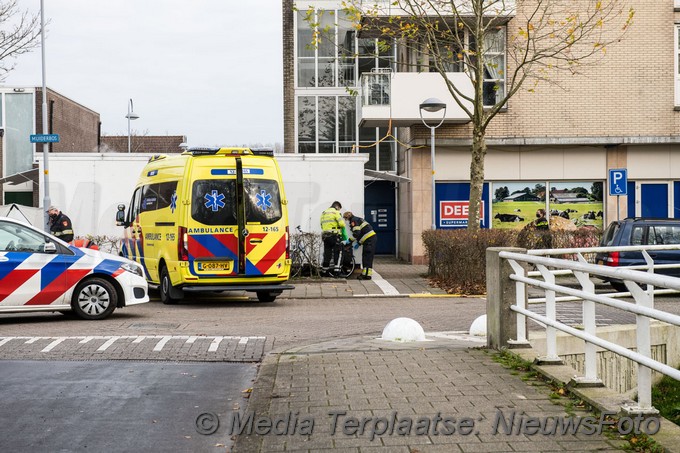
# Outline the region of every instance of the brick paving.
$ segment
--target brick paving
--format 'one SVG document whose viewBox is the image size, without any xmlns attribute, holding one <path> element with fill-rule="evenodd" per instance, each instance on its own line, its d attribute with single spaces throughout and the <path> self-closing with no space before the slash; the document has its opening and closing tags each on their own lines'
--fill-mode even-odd
<svg viewBox="0 0 680 453">
<path fill-rule="evenodd" d="M 531 434 L 510 423 L 513 412 L 517 421 L 521 416 L 570 418 L 563 406 L 552 402 L 549 389 L 541 384 L 534 386 L 493 361 L 488 352 L 479 349 L 424 346 L 420 348 L 357 351 L 272 354 L 265 359 L 246 413 L 272 420 L 283 417 L 310 418 L 315 422 L 311 434 L 289 429 L 287 434 L 242 433 L 237 439 L 235 452 L 265 452 L 280 451 L 313 452 L 329 450 L 348 452 L 415 452 L 570 451 L 621 451 L 622 443 L 602 435 L 568 434 Z"/>
</svg>

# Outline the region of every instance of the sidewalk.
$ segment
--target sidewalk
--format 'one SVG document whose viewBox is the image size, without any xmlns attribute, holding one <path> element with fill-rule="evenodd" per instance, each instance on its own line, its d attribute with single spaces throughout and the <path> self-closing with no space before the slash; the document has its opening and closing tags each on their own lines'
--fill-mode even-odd
<svg viewBox="0 0 680 453">
<path fill-rule="evenodd" d="M 358 338 L 292 349 L 279 354 L 270 354 L 263 362 L 244 417 L 252 414 L 255 424 L 259 418 L 277 425 L 280 430 L 244 431 L 236 440 L 235 452 L 263 452 L 286 451 L 304 452 L 337 451 L 349 453 L 380 452 L 425 453 L 433 452 L 590 451 L 620 451 L 624 441 L 610 439 L 603 435 L 532 433 L 520 424 L 520 418 L 570 417 L 588 415 L 579 411 L 567 413 L 564 406 L 554 403 L 547 386 L 524 382 L 521 374 L 505 368 L 492 360 L 493 352 L 470 348 L 463 342 L 390 343 L 372 338 Z"/>
<path fill-rule="evenodd" d="M 311 278 L 294 280 L 290 282 L 295 285 L 295 289 L 285 291 L 278 297 L 283 298 L 320 298 L 369 297 L 437 297 L 448 296 L 444 290 L 429 285 L 427 280 L 424 276 L 427 272 L 427 265 L 413 265 L 399 261 L 392 257 L 376 257 L 373 280 L 359 280 L 355 277 L 347 279 L 325 278 L 315 279 Z"/>
<path fill-rule="evenodd" d="M 369 337 L 347 338 L 271 353 L 263 361 L 246 410 L 241 412 L 244 422 L 251 414 L 254 427 L 259 421 L 266 427 L 259 434 L 246 426 L 241 435 L 236 436 L 235 452 L 265 452 L 288 451 L 304 452 L 335 451 L 351 453 L 383 452 L 424 453 L 432 452 L 551 451 L 620 451 L 622 440 L 611 440 L 603 435 L 569 434 L 528 434 L 521 424 L 522 417 L 568 417 L 586 415 L 577 411 L 566 414 L 564 406 L 553 403 L 550 388 L 525 382 L 521 373 L 506 369 L 492 360 L 492 353 L 478 347 L 485 344 L 462 335 L 423 342 L 405 343 L 389 342 Z M 297 298 L 314 297 L 451 297 L 443 290 L 429 286 L 425 274 L 428 267 L 406 264 L 387 257 L 376 260 L 377 277 L 370 281 L 331 279 L 295 282 L 296 290 L 284 292 L 281 297 Z M 268 424 L 280 429 L 265 429 Z"/>
</svg>

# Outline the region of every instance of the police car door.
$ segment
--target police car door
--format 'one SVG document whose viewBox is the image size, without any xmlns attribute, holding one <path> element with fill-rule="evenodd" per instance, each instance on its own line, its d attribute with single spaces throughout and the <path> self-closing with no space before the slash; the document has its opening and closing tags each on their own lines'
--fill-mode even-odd
<svg viewBox="0 0 680 453">
<path fill-rule="evenodd" d="M 70 301 L 64 301 L 64 294 L 70 287 L 67 269 L 76 259 L 73 252 L 57 244 L 57 252 L 49 253 L 44 251 L 44 244 L 51 241 L 48 237 L 29 228 L 12 222 L 0 221 L 0 307 L 9 306 L 62 304 Z"/>
</svg>

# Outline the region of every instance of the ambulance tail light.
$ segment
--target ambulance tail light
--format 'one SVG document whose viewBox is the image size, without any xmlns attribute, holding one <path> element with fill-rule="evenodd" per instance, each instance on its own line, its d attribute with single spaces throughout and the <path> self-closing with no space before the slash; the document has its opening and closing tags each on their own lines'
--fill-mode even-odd
<svg viewBox="0 0 680 453">
<path fill-rule="evenodd" d="M 189 261 L 188 244 L 188 239 L 187 228 L 180 226 L 178 230 L 178 259 L 181 261 Z"/>
<path fill-rule="evenodd" d="M 285 232 L 286 250 L 285 258 L 288 259 L 290 259 L 290 241 L 289 230 L 289 226 L 286 226 Z"/>
</svg>

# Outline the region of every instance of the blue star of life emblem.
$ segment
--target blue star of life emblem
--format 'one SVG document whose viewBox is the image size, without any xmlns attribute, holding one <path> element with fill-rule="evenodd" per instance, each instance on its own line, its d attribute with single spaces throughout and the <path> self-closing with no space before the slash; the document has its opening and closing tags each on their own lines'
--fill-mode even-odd
<svg viewBox="0 0 680 453">
<path fill-rule="evenodd" d="M 176 192 L 173 192 L 173 193 L 170 200 L 170 207 L 172 214 L 176 210 L 177 204 L 177 197 Z"/>
<path fill-rule="evenodd" d="M 225 197 L 222 193 L 217 194 L 217 190 L 212 190 L 211 194 L 205 194 L 204 198 L 205 198 L 206 202 L 204 204 L 205 207 L 215 212 L 224 207 L 225 205 L 224 201 Z"/>
<path fill-rule="evenodd" d="M 268 210 L 266 209 L 272 206 L 271 199 L 272 198 L 270 194 L 266 193 L 266 191 L 262 190 L 259 194 L 255 195 L 257 200 L 256 205 L 263 210 Z"/>
</svg>

